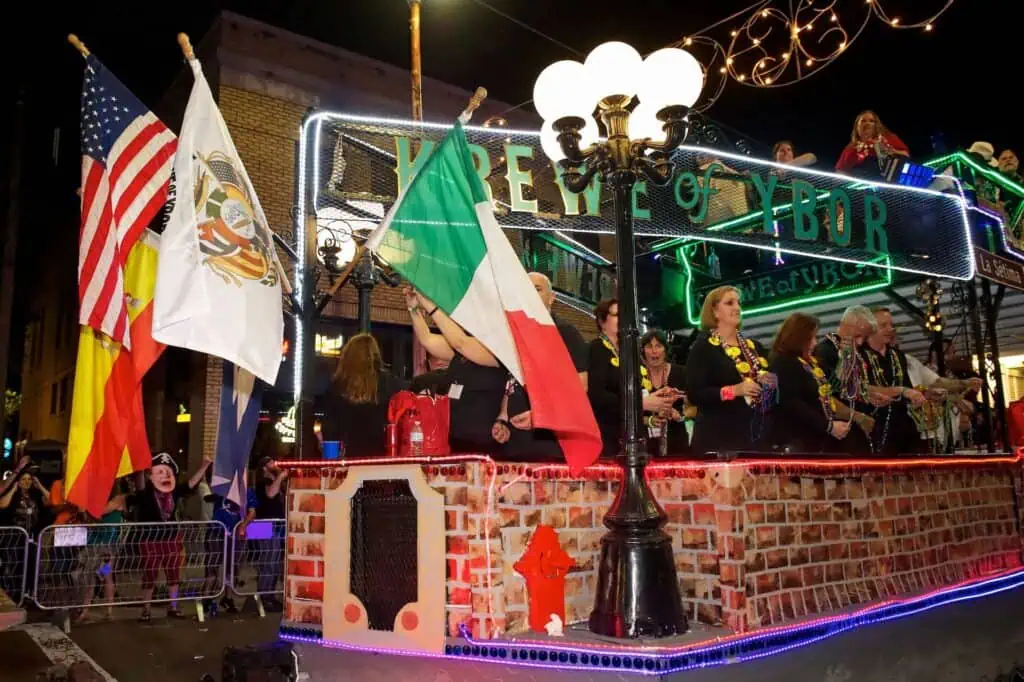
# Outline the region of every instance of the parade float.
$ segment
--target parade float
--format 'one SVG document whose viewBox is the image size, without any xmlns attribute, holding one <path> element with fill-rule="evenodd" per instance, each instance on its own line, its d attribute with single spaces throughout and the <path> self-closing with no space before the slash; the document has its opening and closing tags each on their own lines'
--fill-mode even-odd
<svg viewBox="0 0 1024 682">
<path fill-rule="evenodd" d="M 301 645 L 303 661 L 324 677 L 378 674 L 400 679 L 468 679 L 578 671 L 593 679 L 613 679 L 628 673 L 668 677 L 810 647 L 811 652 L 838 637 L 857 652 L 863 627 L 917 616 L 936 620 L 935 608 L 1009 592 L 1023 585 L 1020 455 L 885 458 L 724 452 L 711 461 L 651 460 L 629 417 L 638 364 L 623 362 L 625 451 L 616 459 L 571 472 L 566 465 L 501 462 L 473 452 L 329 461 L 307 457 L 303 421 L 311 419 L 310 368 L 296 362 L 295 378 L 300 460 L 281 462 L 289 471 L 286 607 L 280 638 Z M 682 305 L 691 321 L 703 290 L 692 271 L 694 247 L 732 249 L 789 268 L 740 285 L 745 291 L 782 293 L 796 307 L 805 286 L 824 287 L 830 297 L 854 295 L 858 286 L 887 287 L 895 274 L 973 282 L 976 272 L 969 197 L 956 177 L 938 183 L 928 167 L 889 163 L 885 180 L 861 179 L 759 159 L 746 148 L 732 149 L 689 106 L 696 97 L 684 82 L 659 100 L 641 91 L 639 108 L 628 97 L 606 96 L 592 118 L 593 103 L 572 101 L 577 68 L 553 66 L 538 79 L 538 110 L 549 119 L 541 133 L 488 126 L 464 127 L 475 167 L 500 225 L 527 261 L 576 256 L 568 280 L 557 284 L 565 302 L 584 306 L 610 289 L 608 261 L 580 235 L 615 233 L 623 358 L 636 354 L 635 238 L 653 238 L 679 248 L 690 275 Z M 296 244 L 332 245 L 334 258 L 347 237 L 355 259 L 359 232 L 374 228 L 451 127 L 318 110 L 301 127 Z M 598 47 L 587 60 L 601 63 L 602 83 L 615 91 L 632 56 L 621 43 Z M 664 57 L 675 74 L 694 67 L 686 53 Z M 299 264 L 296 290 L 316 286 L 311 267 Z M 832 660 L 863 666 L 870 656 L 846 653 Z M 973 633 L 956 632 L 961 642 L 989 630 L 992 620 Z M 727 282 L 706 259 L 704 276 Z M 295 345 L 313 332 L 301 321 Z"/>
</svg>

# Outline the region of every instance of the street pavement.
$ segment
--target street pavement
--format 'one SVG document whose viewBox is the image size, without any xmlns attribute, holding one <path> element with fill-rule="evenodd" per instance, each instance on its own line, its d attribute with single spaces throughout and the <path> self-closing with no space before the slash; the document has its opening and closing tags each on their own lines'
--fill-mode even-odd
<svg viewBox="0 0 1024 682">
<path fill-rule="evenodd" d="M 138 608 L 115 609 L 113 621 L 71 625 L 71 632 L 65 635 L 58 622 L 44 612 L 30 612 L 28 624 L 0 632 L 0 678 L 5 682 L 36 682 L 40 675 L 57 666 L 66 666 L 79 661 L 86 661 L 108 682 L 198 682 L 202 675 L 209 673 L 219 682 L 223 648 L 267 643 L 276 639 L 280 616 L 273 613 L 261 619 L 250 602 L 241 614 L 231 615 L 222 613 L 199 624 L 193 609 L 188 618 L 173 620 L 164 618 L 162 609 L 154 607 L 152 623 L 143 625 L 137 622 Z"/>
</svg>

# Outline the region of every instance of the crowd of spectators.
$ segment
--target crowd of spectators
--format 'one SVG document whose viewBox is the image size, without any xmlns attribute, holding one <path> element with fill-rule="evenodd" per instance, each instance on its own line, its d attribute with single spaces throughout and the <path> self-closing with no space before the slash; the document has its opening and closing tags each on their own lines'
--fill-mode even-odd
<svg viewBox="0 0 1024 682">
<path fill-rule="evenodd" d="M 26 454 L 0 486 L 0 532 L 7 533 L 0 543 L 0 587 L 8 596 L 31 607 L 34 600 L 69 616 L 77 622 L 115 618 L 115 605 L 127 603 L 138 609 L 138 619 L 145 624 L 153 619 L 153 602 L 165 603 L 167 618 L 187 618 L 181 602 L 202 599 L 206 615 L 239 612 L 236 590 L 246 585 L 240 569 L 255 575 L 255 584 L 243 589 L 244 595 L 259 594 L 265 611 L 282 611 L 283 605 L 279 597 L 284 561 L 284 504 L 287 474 L 263 457 L 250 475 L 251 487 L 242 493 L 242 505 L 212 491 L 209 482 L 212 456 L 206 456 L 188 479 L 180 480 L 177 460 L 167 452 L 155 453 L 149 470 L 116 480 L 103 513 L 97 519 L 65 500 L 61 479 L 46 485 L 40 479 L 40 467 Z M 86 526 L 85 532 L 72 541 L 57 541 L 60 526 Z M 249 538 L 249 528 L 262 520 L 266 528 L 258 538 Z M 28 552 L 15 534 L 22 531 L 29 540 Z M 29 593 L 35 585 L 36 594 L 22 595 L 22 577 Z"/>
</svg>

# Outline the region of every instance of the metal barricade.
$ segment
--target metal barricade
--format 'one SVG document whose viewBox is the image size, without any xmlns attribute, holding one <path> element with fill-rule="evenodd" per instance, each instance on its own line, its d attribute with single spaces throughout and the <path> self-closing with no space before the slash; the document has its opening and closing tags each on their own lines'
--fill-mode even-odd
<svg viewBox="0 0 1024 682">
<path fill-rule="evenodd" d="M 28 534 L 23 528 L 15 526 L 0 527 L 0 589 L 13 603 L 20 606 L 24 600 L 29 572 L 29 555 L 30 539 Z"/>
<path fill-rule="evenodd" d="M 55 525 L 47 527 L 40 533 L 36 552 L 33 599 L 41 609 L 69 609 L 106 606 L 215 599 L 223 593 L 226 584 L 228 532 L 224 524 L 216 521 L 187 522 Z"/>
<path fill-rule="evenodd" d="M 237 524 L 233 530 L 234 544 L 229 582 L 232 591 L 241 596 L 261 596 L 283 594 L 283 576 L 285 561 L 286 519 L 261 519 Z M 244 524 L 246 528 L 243 536 L 240 531 Z"/>
</svg>

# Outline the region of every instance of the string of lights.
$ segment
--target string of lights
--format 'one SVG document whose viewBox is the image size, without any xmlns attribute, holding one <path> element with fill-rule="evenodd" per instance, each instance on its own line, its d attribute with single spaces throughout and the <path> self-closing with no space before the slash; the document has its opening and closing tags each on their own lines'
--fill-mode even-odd
<svg viewBox="0 0 1024 682">
<path fill-rule="evenodd" d="M 729 40 L 723 41 L 709 35 L 707 28 L 686 36 L 671 45 L 690 50 L 705 65 L 706 81 L 703 100 L 694 108 L 704 111 L 714 104 L 730 80 L 748 87 L 777 88 L 792 85 L 820 72 L 846 51 L 862 34 L 874 19 L 894 29 L 932 32 L 936 22 L 952 5 L 955 0 L 931 0 L 915 3 L 913 10 L 919 18 L 905 21 L 903 15 L 888 11 L 884 0 L 763 0 L 733 16 L 740 20 L 729 32 Z M 922 13 L 920 5 L 931 5 L 930 12 Z M 711 26 L 716 27 L 728 22 L 719 21 Z"/>
</svg>

